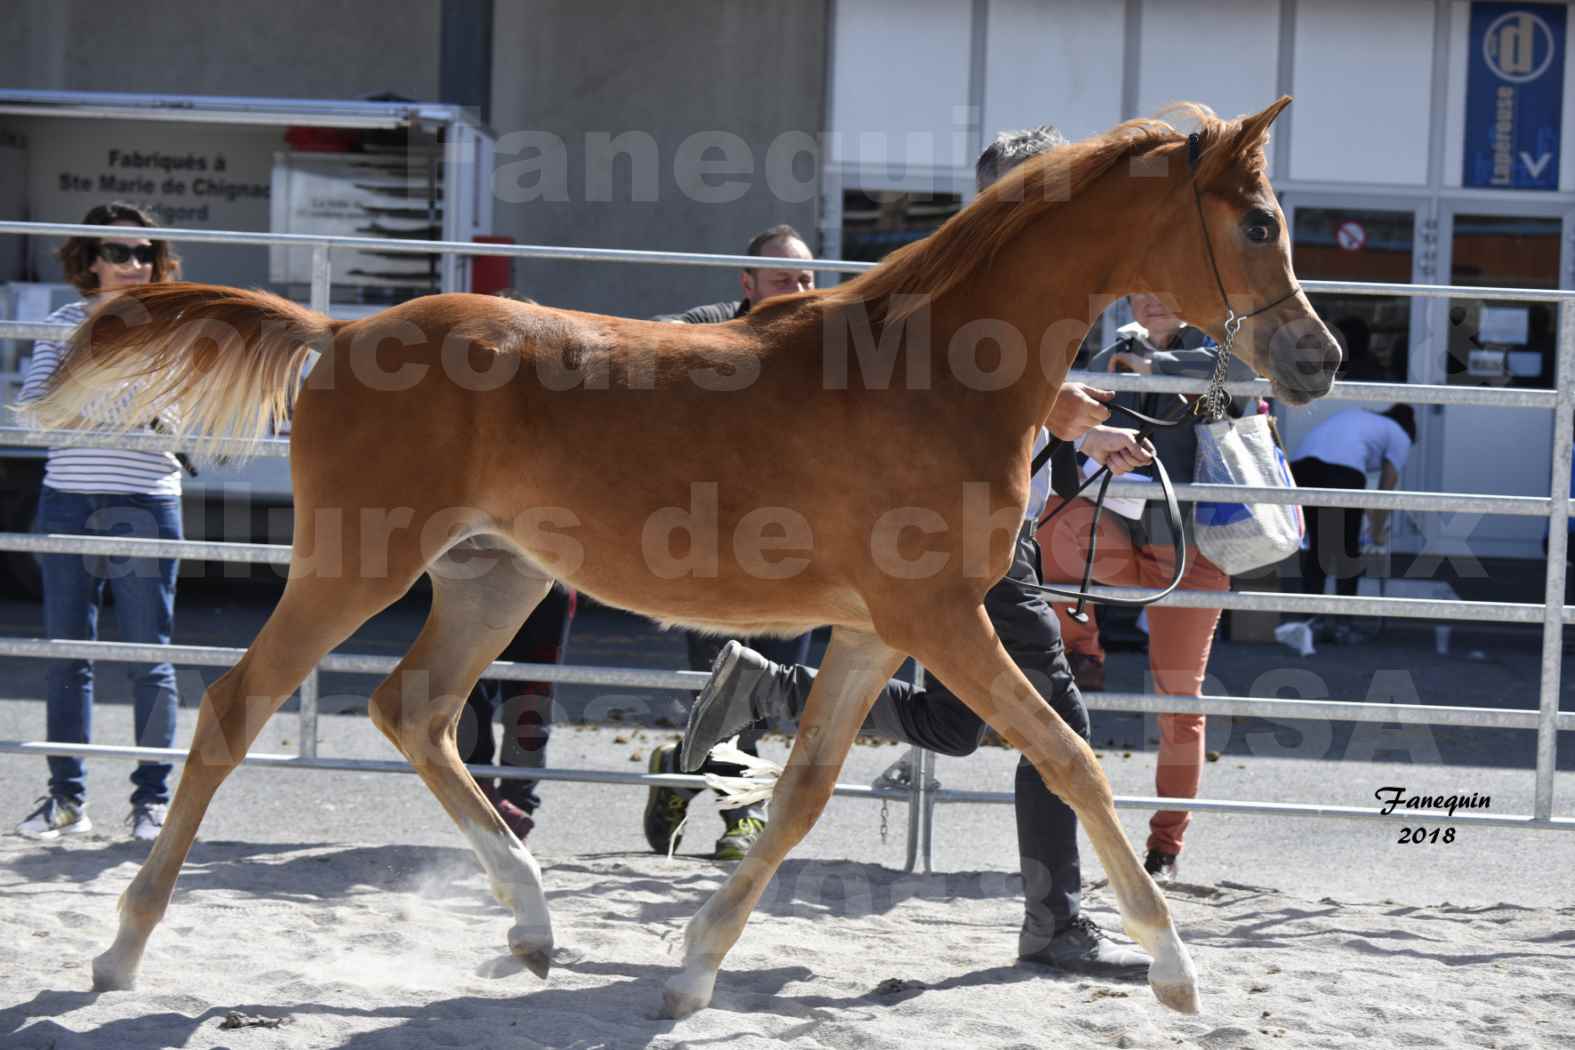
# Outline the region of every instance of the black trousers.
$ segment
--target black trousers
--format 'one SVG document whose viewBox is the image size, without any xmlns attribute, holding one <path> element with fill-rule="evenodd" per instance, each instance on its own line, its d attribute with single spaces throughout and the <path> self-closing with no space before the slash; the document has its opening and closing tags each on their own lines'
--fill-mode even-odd
<svg viewBox="0 0 1575 1050">
<path fill-rule="evenodd" d="M 493 680 L 480 680 L 468 697 L 458 731 L 458 748 L 463 761 L 470 765 L 544 766 L 546 747 L 550 734 L 554 691 L 552 683 Z M 576 606 L 576 592 L 554 585 L 498 658 L 507 662 L 558 663 L 563 659 Z M 498 796 L 532 813 L 540 804 L 533 780 L 501 779 L 482 781 L 482 787 L 496 790 Z M 501 706 L 502 739 L 495 745 L 492 722 Z"/>
<path fill-rule="evenodd" d="M 808 662 L 812 634 L 807 632 L 794 638 L 781 638 L 765 636 L 739 638 L 740 643 L 778 664 L 798 666 Z M 690 671 L 709 671 L 728 638 L 686 631 Z M 762 723 L 751 727 L 739 735 L 738 748 L 747 754 L 758 755 L 758 741 L 769 726 Z M 740 767 L 708 759 L 698 772 L 724 776 L 735 776 L 744 772 Z M 725 810 L 722 814 L 724 821 L 729 823 L 748 816 L 765 818 L 765 809 L 761 807 L 752 809 Z"/>
<path fill-rule="evenodd" d="M 1336 576 L 1337 594 L 1350 597 L 1357 594 L 1361 573 L 1359 566 L 1361 521 L 1364 510 L 1356 508 L 1307 507 L 1304 511 L 1307 520 L 1308 549 L 1302 552 L 1301 562 L 1304 593 L 1322 596 L 1331 565 L 1344 555 L 1341 571 Z M 1366 475 L 1352 468 L 1328 463 L 1317 458 L 1303 457 L 1290 464 L 1297 486 L 1362 490 L 1366 487 Z"/>
<path fill-rule="evenodd" d="M 1079 913 L 1081 880 L 1076 815 L 1046 784 L 1027 759 L 1020 759 L 1015 778 L 1015 804 L 1021 868 L 1025 884 L 1026 918 L 1020 949 L 1025 953 L 1037 950 Z M 1088 741 L 1090 729 L 1087 711 L 1068 664 L 1057 617 L 1040 594 L 1023 586 L 1040 582 L 1040 550 L 1028 526 L 1019 534 L 1011 571 L 985 595 L 984 606 L 1006 651 L 1071 730 Z M 888 682 L 860 730 L 866 735 L 895 739 L 948 755 L 965 756 L 978 749 L 987 725 L 940 681 L 931 677 L 923 690 L 895 679 Z M 785 667 L 783 681 L 795 719 L 801 713 L 816 671 L 802 666 Z"/>
</svg>

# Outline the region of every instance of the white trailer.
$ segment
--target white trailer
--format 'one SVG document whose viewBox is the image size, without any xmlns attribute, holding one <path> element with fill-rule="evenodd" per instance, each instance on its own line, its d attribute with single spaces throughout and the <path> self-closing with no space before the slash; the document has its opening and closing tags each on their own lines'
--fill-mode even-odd
<svg viewBox="0 0 1575 1050">
<path fill-rule="evenodd" d="M 401 101 L 347 101 L 0 90 L 0 214 L 14 220 L 75 223 L 95 204 L 117 199 L 151 207 L 165 225 L 179 228 L 329 234 L 462 241 L 492 233 L 492 133 L 459 106 Z M 290 472 L 284 459 L 258 459 L 242 467 L 198 463 L 199 476 L 185 479 L 186 531 L 191 538 L 286 542 L 289 532 Z M 373 251 L 335 252 L 331 314 L 354 318 L 421 294 L 471 289 L 472 264 L 468 259 Z M 186 279 L 272 290 L 307 303 L 312 253 L 298 248 L 178 243 Z M 78 298 L 53 256 L 59 239 L 0 235 L 0 320 L 41 321 L 55 308 Z M 43 468 L 43 450 L 5 447 L 0 449 L 0 531 L 29 531 Z M 0 339 L 0 399 L 14 401 L 32 345 L 30 341 Z M 35 590 L 37 572 L 29 554 L 4 554 L 12 584 Z"/>
</svg>

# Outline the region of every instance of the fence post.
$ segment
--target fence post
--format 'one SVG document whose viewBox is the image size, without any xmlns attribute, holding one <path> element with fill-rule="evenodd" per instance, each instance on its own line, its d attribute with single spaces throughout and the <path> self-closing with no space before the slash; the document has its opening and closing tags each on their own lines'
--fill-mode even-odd
<svg viewBox="0 0 1575 1050">
<path fill-rule="evenodd" d="M 934 789 L 935 781 L 936 753 L 927 749 L 919 749 L 920 767 L 918 778 L 923 786 L 920 803 L 922 810 L 923 829 L 921 858 L 923 874 L 932 873 L 935 810 L 938 800 Z"/>
<path fill-rule="evenodd" d="M 325 313 L 329 310 L 331 282 L 330 244 L 320 243 L 313 246 L 312 267 L 312 277 L 309 308 L 320 313 Z"/>
<path fill-rule="evenodd" d="M 313 759 L 317 758 L 319 701 L 319 671 L 315 666 L 302 683 L 299 690 L 298 729 L 298 754 L 304 759 Z"/>
<path fill-rule="evenodd" d="M 298 753 L 303 758 L 317 757 L 319 700 L 319 673 L 315 665 L 299 689 L 300 704 L 298 714 Z M 317 243 L 312 250 L 312 278 L 310 292 L 310 309 L 320 313 L 327 313 L 331 298 L 331 249 L 328 243 Z"/>
<path fill-rule="evenodd" d="M 912 750 L 912 762 L 908 822 L 907 858 L 904 871 L 912 873 L 922 868 L 922 873 L 929 874 L 932 869 L 931 835 L 933 830 L 933 814 L 936 801 L 931 785 L 933 777 L 934 753 L 916 745 Z"/>
<path fill-rule="evenodd" d="M 924 825 L 925 798 L 924 749 L 914 745 L 910 751 L 911 759 L 908 810 L 907 853 L 904 871 L 910 873 L 916 871 L 927 830 Z M 915 691 L 925 688 L 926 675 L 922 665 L 915 661 L 913 684 Z"/>
<path fill-rule="evenodd" d="M 1554 413 L 1554 434 L 1544 619 L 1541 687 L 1535 782 L 1534 819 L 1545 821 L 1551 819 L 1557 748 L 1557 722 L 1560 703 L 1566 579 L 1567 573 L 1569 506 L 1575 400 L 1575 297 L 1561 303 L 1556 375 L 1557 401 Z"/>
</svg>

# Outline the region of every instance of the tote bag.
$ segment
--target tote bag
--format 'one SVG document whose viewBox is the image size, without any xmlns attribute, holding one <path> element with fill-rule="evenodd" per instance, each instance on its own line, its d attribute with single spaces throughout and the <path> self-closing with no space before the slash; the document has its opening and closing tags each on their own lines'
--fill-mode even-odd
<svg viewBox="0 0 1575 1050">
<path fill-rule="evenodd" d="M 1293 504 L 1197 502 L 1193 513 L 1198 551 L 1230 576 L 1279 562 L 1300 550 L 1306 524 L 1300 507 Z M 1256 414 L 1197 425 L 1196 482 L 1202 484 L 1241 485 L 1295 489 L 1295 484 L 1287 459 L 1275 440 L 1267 414 Z"/>
</svg>

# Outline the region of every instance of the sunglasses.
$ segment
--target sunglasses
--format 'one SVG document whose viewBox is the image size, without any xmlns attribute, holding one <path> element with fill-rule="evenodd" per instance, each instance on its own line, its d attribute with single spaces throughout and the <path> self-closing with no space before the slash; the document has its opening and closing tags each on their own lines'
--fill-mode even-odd
<svg viewBox="0 0 1575 1050">
<path fill-rule="evenodd" d="M 134 259 L 140 265 L 151 265 L 156 257 L 156 247 L 152 245 L 142 245 L 130 246 L 113 242 L 100 242 L 97 251 L 99 258 L 116 265 L 122 265 Z"/>
</svg>

